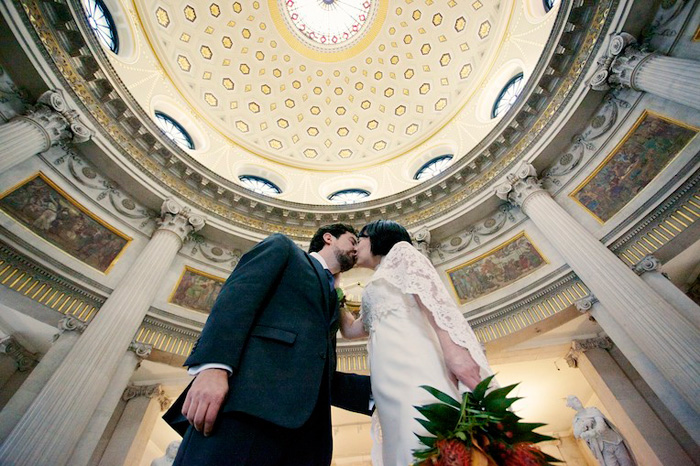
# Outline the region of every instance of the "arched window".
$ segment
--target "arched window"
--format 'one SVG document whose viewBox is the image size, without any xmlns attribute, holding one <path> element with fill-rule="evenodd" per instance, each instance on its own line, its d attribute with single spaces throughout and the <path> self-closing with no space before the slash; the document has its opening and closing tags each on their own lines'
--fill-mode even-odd
<svg viewBox="0 0 700 466">
<path fill-rule="evenodd" d="M 108 9 L 102 0 L 84 0 L 84 7 L 87 14 L 87 18 L 90 25 L 99 40 L 113 52 L 118 54 L 119 44 L 117 30 L 113 19 Z"/>
<path fill-rule="evenodd" d="M 549 12 L 554 6 L 556 4 L 557 0 L 543 0 L 544 8 L 545 8 L 545 12 Z"/>
<path fill-rule="evenodd" d="M 523 73 L 520 73 L 512 78 L 504 87 L 499 94 L 494 104 L 492 111 L 492 118 L 495 118 L 509 110 L 515 102 L 523 89 L 524 85 Z"/>
<path fill-rule="evenodd" d="M 278 186 L 266 179 L 261 177 L 250 175 L 243 175 L 238 178 L 245 187 L 257 193 L 265 195 L 272 196 L 279 194 L 283 191 Z"/>
<path fill-rule="evenodd" d="M 414 178 L 416 180 L 424 181 L 433 177 L 444 171 L 449 165 L 453 157 L 452 155 L 444 155 L 432 159 L 427 162 L 415 173 Z"/>
<path fill-rule="evenodd" d="M 352 204 L 361 201 L 369 196 L 371 192 L 361 189 L 346 189 L 344 190 L 338 191 L 330 195 L 328 198 L 330 201 L 336 204 Z"/>
<path fill-rule="evenodd" d="M 165 135 L 182 148 L 193 150 L 195 147 L 192 139 L 185 129 L 179 123 L 169 116 L 161 112 L 156 111 L 155 114 L 157 124 L 165 134 Z"/>
</svg>

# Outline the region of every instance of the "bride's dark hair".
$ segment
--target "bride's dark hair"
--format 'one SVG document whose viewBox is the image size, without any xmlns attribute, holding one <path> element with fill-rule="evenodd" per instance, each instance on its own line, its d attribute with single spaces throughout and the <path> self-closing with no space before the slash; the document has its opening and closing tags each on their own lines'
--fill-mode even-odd
<svg viewBox="0 0 700 466">
<path fill-rule="evenodd" d="M 370 249 L 372 254 L 378 256 L 385 256 L 396 243 L 403 241 L 411 243 L 411 239 L 409 233 L 403 226 L 396 222 L 391 220 L 376 220 L 364 226 L 359 233 L 358 237 L 368 237 L 370 241 Z"/>
</svg>

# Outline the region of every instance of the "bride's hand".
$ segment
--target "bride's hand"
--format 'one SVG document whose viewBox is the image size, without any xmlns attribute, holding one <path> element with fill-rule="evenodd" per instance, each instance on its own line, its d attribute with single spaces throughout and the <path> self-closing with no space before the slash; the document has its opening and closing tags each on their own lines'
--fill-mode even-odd
<svg viewBox="0 0 700 466">
<path fill-rule="evenodd" d="M 464 385 L 468 387 L 471 392 L 481 380 L 480 373 L 480 366 L 476 363 L 467 349 L 455 345 L 445 353 L 445 362 L 454 382 L 461 381 Z"/>
</svg>

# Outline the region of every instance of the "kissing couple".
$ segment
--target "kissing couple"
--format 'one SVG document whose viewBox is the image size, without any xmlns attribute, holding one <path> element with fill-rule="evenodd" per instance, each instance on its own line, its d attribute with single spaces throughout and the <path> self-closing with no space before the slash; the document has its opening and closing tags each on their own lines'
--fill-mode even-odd
<svg viewBox="0 0 700 466">
<path fill-rule="evenodd" d="M 383 438 L 374 440 L 372 455 L 374 466 L 407 466 L 413 462 L 413 450 L 420 447 L 417 435 L 429 435 L 415 419 L 415 406 L 431 402 L 431 395 L 419 387 L 427 384 L 457 398 L 460 391 L 473 389 L 480 380 L 491 373 L 479 343 L 430 261 L 412 246 L 409 233 L 403 226 L 391 220 L 378 220 L 365 225 L 358 234 L 351 225 L 334 224 L 321 227 L 313 236 L 307 254 L 285 235 L 272 234 L 244 255 L 222 288 L 202 332 L 185 364 L 195 378 L 163 418 L 184 437 L 173 465 L 330 466 L 332 456 L 331 405 L 371 416 L 374 403 Z M 339 310 L 334 278 L 355 265 L 375 270 L 363 291 L 360 319 Z M 344 338 L 367 338 L 371 377 L 336 371 L 336 335 L 339 328 Z"/>
</svg>

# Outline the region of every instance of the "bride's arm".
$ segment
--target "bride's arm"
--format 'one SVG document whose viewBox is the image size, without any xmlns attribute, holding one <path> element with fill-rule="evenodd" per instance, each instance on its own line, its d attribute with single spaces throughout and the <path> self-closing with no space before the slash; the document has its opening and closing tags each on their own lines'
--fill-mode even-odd
<svg viewBox="0 0 700 466">
<path fill-rule="evenodd" d="M 450 337 L 448 332 L 440 328 L 435 321 L 433 314 L 430 311 L 421 301 L 419 295 L 414 295 L 422 312 L 425 314 L 436 333 L 443 352 L 446 365 L 452 376 L 455 383 L 459 380 L 472 391 L 481 380 L 480 371 L 480 367 L 475 361 L 471 355 L 469 350 L 455 343 Z"/>
<path fill-rule="evenodd" d="M 340 315 L 340 327 L 341 335 L 346 339 L 355 339 L 367 337 L 368 335 L 364 328 L 362 319 L 356 318 L 346 309 L 342 309 Z"/>
</svg>

